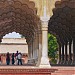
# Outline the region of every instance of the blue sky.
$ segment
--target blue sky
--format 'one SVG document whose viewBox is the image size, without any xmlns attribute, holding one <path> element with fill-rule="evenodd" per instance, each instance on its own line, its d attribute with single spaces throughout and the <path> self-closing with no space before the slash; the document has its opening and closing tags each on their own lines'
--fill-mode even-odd
<svg viewBox="0 0 75 75">
<path fill-rule="evenodd" d="M 13 32 L 8 34 L 7 34 L 2 38 L 21 38 L 21 35 L 19 33 Z"/>
</svg>

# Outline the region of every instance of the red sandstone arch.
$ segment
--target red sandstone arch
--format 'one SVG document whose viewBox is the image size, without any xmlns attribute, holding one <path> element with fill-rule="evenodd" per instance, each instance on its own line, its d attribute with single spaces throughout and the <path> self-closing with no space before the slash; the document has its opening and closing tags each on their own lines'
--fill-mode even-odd
<svg viewBox="0 0 75 75">
<path fill-rule="evenodd" d="M 47 29 L 49 29 L 49 33 L 51 33 L 55 35 L 58 41 L 59 47 L 59 63 L 61 64 L 65 64 L 69 65 L 67 64 L 71 65 L 71 62 L 74 66 L 75 64 L 75 5 L 74 7 L 75 3 L 75 0 L 62 0 L 60 1 L 56 1 L 55 6 L 55 8 L 53 10 L 53 15 L 50 19 L 49 22 L 48 26 L 49 24 L 49 28 Z M 70 48 L 73 48 L 73 52 L 72 54 L 72 49 Z M 67 49 L 67 47 L 68 45 L 69 49 Z M 68 53 L 69 50 L 69 55 Z M 73 47 L 72 45 L 73 43 Z M 72 62 L 73 60 L 73 64 Z"/>
<path fill-rule="evenodd" d="M 75 16 L 75 8 L 72 4 L 71 6 L 72 2 L 74 5 L 75 1 L 73 0 L 74 1 L 69 0 L 71 1 L 67 0 L 68 1 L 64 0 L 60 0 L 62 1 L 57 1 L 55 4 L 56 7 L 55 8 L 53 11 L 53 15 L 50 20 L 49 23 L 49 32 L 54 34 L 57 35 L 57 38 L 61 39 L 62 42 L 65 42 L 70 41 L 74 36 L 75 38 L 74 34 L 75 35 L 74 31 L 75 33 L 75 20 L 74 22 Z"/>
<path fill-rule="evenodd" d="M 5 23 L 1 24 L 0 25 L 0 38 L 1 38 L 6 34 L 14 31 L 24 35 L 28 40 L 27 41 L 31 40 L 32 37 L 36 36 L 34 34 L 39 32 L 40 24 L 39 23 L 39 19 L 36 12 L 35 3 L 31 1 L 27 0 L 0 0 L 0 22 L 4 21 Z M 6 20 L 7 22 L 5 22 Z M 31 38 L 29 38 L 30 36 Z"/>
</svg>

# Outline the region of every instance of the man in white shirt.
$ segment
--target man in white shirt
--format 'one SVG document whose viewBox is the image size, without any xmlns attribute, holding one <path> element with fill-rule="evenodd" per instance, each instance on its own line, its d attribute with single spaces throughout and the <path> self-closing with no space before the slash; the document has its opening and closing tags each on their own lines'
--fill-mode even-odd
<svg viewBox="0 0 75 75">
<path fill-rule="evenodd" d="M 21 64 L 22 66 L 22 54 L 20 52 L 18 55 L 18 65 Z"/>
</svg>

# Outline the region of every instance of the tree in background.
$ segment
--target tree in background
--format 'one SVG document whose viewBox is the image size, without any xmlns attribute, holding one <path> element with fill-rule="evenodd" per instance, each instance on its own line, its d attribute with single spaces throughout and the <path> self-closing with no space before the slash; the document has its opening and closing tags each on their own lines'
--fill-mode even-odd
<svg viewBox="0 0 75 75">
<path fill-rule="evenodd" d="M 50 62 L 55 63 L 56 63 L 56 58 L 58 57 L 57 53 L 58 47 L 58 45 L 56 37 L 55 38 L 52 34 L 48 34 L 48 55 L 50 59 Z"/>
</svg>

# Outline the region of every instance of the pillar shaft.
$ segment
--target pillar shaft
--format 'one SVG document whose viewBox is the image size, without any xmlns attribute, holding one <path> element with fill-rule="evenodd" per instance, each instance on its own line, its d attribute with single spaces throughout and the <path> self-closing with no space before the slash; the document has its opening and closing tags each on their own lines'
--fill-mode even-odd
<svg viewBox="0 0 75 75">
<path fill-rule="evenodd" d="M 75 64 L 75 37 L 73 40 L 73 64 Z"/>
<path fill-rule="evenodd" d="M 28 58 L 31 59 L 32 57 L 31 46 L 30 42 L 28 45 Z"/>
<path fill-rule="evenodd" d="M 32 42 L 32 59 L 33 57 L 33 40 Z"/>
<path fill-rule="evenodd" d="M 71 42 L 69 42 L 69 62 L 72 63 L 72 59 L 71 50 Z"/>
<path fill-rule="evenodd" d="M 35 47 L 34 52 L 34 58 L 36 59 L 38 56 L 38 36 L 36 36 L 34 43 Z"/>
<path fill-rule="evenodd" d="M 43 29 L 42 34 L 42 56 L 44 57 L 48 57 L 48 50 L 47 52 L 48 46 L 48 41 L 47 36 L 48 38 L 47 33 L 48 35 L 47 31 L 44 31 Z"/>
<path fill-rule="evenodd" d="M 61 45 L 59 43 L 59 65 L 61 62 Z"/>
<path fill-rule="evenodd" d="M 32 45 L 30 45 L 30 52 L 31 60 L 33 56 L 32 53 Z"/>
<path fill-rule="evenodd" d="M 67 43 L 65 43 L 65 64 L 67 64 L 68 59 L 67 54 L 68 56 L 67 51 Z"/>
<path fill-rule="evenodd" d="M 42 57 L 41 58 L 40 67 L 48 67 L 46 68 L 51 67 L 49 62 L 48 55 L 48 21 L 42 21 Z"/>
<path fill-rule="evenodd" d="M 35 56 L 35 38 L 33 41 L 33 59 Z"/>
<path fill-rule="evenodd" d="M 62 44 L 62 62 L 64 62 L 64 44 Z"/>
<path fill-rule="evenodd" d="M 42 53 L 42 34 L 43 33 L 39 32 L 39 46 L 38 57 L 38 61 L 36 65 L 37 66 L 41 65 L 40 64 Z"/>
</svg>

